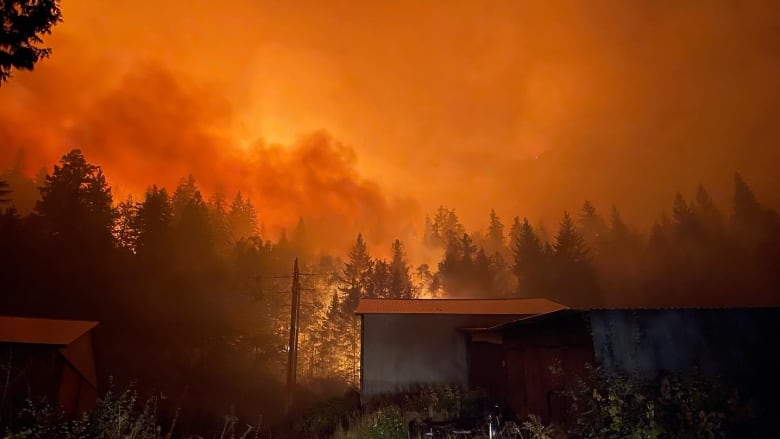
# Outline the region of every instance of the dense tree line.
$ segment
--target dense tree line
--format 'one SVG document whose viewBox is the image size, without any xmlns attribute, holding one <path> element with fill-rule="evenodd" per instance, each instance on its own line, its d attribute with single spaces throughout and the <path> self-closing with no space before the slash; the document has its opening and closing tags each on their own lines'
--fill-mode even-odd
<svg viewBox="0 0 780 439">
<path fill-rule="evenodd" d="M 433 219 L 426 218 L 424 240 L 425 245 L 442 248 L 444 255 L 427 295 L 438 296 L 548 297 L 568 305 L 586 307 L 613 306 L 749 306 L 777 304 L 780 297 L 780 219 L 776 212 L 761 205 L 741 175 L 735 174 L 731 211 L 725 214 L 717 207 L 705 189 L 699 185 L 691 201 L 678 192 L 672 201 L 671 215 L 663 212 L 646 235 L 626 224 L 615 206 L 605 217 L 589 201 L 585 201 L 578 215 L 563 212 L 557 231 L 550 240 L 541 226 L 534 228 L 527 218 L 515 217 L 506 240 L 501 221 L 493 211 L 490 215 L 486 233 L 477 231 L 467 235 L 453 208 L 440 207 Z"/>
<path fill-rule="evenodd" d="M 140 199 L 114 200 L 109 183 L 99 166 L 89 163 L 78 149 L 67 153 L 51 172 L 42 172 L 31 181 L 16 166 L 0 174 L 0 314 L 99 320 L 97 357 L 104 382 L 110 374 L 124 381 L 137 379 L 143 388 L 164 393 L 172 404 L 220 415 L 231 407 L 250 418 L 261 412 L 270 417 L 279 410 L 286 357 L 290 290 L 289 276 L 295 256 L 301 259 L 306 276 L 300 328 L 299 381 L 309 389 L 338 389 L 359 383 L 360 326 L 355 311 L 360 297 L 400 299 L 423 297 L 548 297 L 571 306 L 635 305 L 640 306 L 757 304 L 776 303 L 780 286 L 780 223 L 777 213 L 761 205 L 741 176 L 736 175 L 731 212 L 719 211 L 704 188 L 699 187 L 691 201 L 678 193 L 668 214 L 662 214 L 646 234 L 626 224 L 614 206 L 605 216 L 588 201 L 577 214 L 563 213 L 555 233 L 549 236 L 541 223 L 517 216 L 507 225 L 491 210 L 483 230 L 466 231 L 454 210 L 443 206 L 425 220 L 421 244 L 442 255 L 437 264 L 410 265 L 405 244 L 398 240 L 388 243 L 388 259 L 372 256 L 360 233 L 344 257 L 311 252 L 316 237 L 309 236 L 304 218 L 274 241 L 265 236 L 261 219 L 263 209 L 241 193 L 203 195 L 192 176 L 185 176 L 173 191 L 152 184 Z M 200 412 L 184 411 L 191 421 L 203 418 Z"/>
</svg>

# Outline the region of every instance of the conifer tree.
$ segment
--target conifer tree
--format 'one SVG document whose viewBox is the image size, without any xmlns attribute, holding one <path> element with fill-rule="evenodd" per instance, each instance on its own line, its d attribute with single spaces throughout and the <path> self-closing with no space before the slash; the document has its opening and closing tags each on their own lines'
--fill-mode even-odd
<svg viewBox="0 0 780 439">
<path fill-rule="evenodd" d="M 40 188 L 41 199 L 36 206 L 37 213 L 43 220 L 52 236 L 79 241 L 85 245 L 109 245 L 113 238 L 112 234 L 116 212 L 113 208 L 111 190 L 100 167 L 88 163 L 80 150 L 76 149 L 61 157 L 60 165 L 55 165 L 52 175 L 46 175 L 44 185 Z"/>
<path fill-rule="evenodd" d="M 348 256 L 348 260 L 345 264 L 339 288 L 345 295 L 342 305 L 348 313 L 354 312 L 361 297 L 366 297 L 369 293 L 370 280 L 374 262 L 369 254 L 364 240 L 362 234 L 358 234 L 356 242 L 350 251 Z"/>
<path fill-rule="evenodd" d="M 583 237 L 590 248 L 595 249 L 601 246 L 605 238 L 606 227 L 603 220 L 594 207 L 590 202 L 586 200 L 579 218 L 578 223 Z"/>
<path fill-rule="evenodd" d="M 515 216 L 512 225 L 510 229 L 509 238 L 509 244 L 513 249 L 521 234 L 522 228 L 522 224 L 518 216 Z"/>
<path fill-rule="evenodd" d="M 114 237 L 116 242 L 119 247 L 124 248 L 134 253 L 135 251 L 135 243 L 137 239 L 137 232 L 133 226 L 137 210 L 137 204 L 133 199 L 132 195 L 128 195 L 127 199 L 117 206 L 117 215 L 114 230 Z"/>
<path fill-rule="evenodd" d="M 568 212 L 564 212 L 553 246 L 553 258 L 554 286 L 551 291 L 554 297 L 568 305 L 580 305 L 591 306 L 596 302 L 597 284 L 589 249 L 584 239 L 575 226 Z"/>
<path fill-rule="evenodd" d="M 715 205 L 711 197 L 704 187 L 700 184 L 697 188 L 695 209 L 702 224 L 706 229 L 710 237 L 722 234 L 723 224 L 723 219 L 721 213 Z"/>
<path fill-rule="evenodd" d="M 138 205 L 132 228 L 136 231 L 134 247 L 140 254 L 160 254 L 169 247 L 171 236 L 171 227 L 173 219 L 173 209 L 170 198 L 165 188 L 160 188 L 153 186 L 147 190 L 144 201 Z"/>
<path fill-rule="evenodd" d="M 242 239 L 251 237 L 257 235 L 257 217 L 255 209 L 248 198 L 244 199 L 239 191 L 231 204 L 228 216 L 228 222 L 231 236 L 234 242 Z"/>
<path fill-rule="evenodd" d="M 553 244 L 554 254 L 558 260 L 574 263 L 589 262 L 589 249 L 583 237 L 577 230 L 568 212 L 564 212 L 559 229 L 555 237 L 555 243 Z"/>
<path fill-rule="evenodd" d="M 195 196 L 196 192 L 199 192 L 193 174 L 189 174 L 181 179 L 172 196 L 172 201 L 174 221 L 178 222 L 181 218 L 184 210 Z"/>
<path fill-rule="evenodd" d="M 220 189 L 215 192 L 209 200 L 207 204 L 209 213 L 209 220 L 213 228 L 215 244 L 223 251 L 227 249 L 231 241 L 229 216 L 224 192 Z"/>
<path fill-rule="evenodd" d="M 450 209 L 444 206 L 440 206 L 434 218 L 432 225 L 432 232 L 433 238 L 437 245 L 444 247 L 448 244 L 451 238 L 459 238 L 465 234 L 465 229 L 461 223 L 454 209 Z"/>
<path fill-rule="evenodd" d="M 413 297 L 413 287 L 410 273 L 410 269 L 406 261 L 406 257 L 403 244 L 400 240 L 396 239 L 392 245 L 392 259 L 389 267 L 390 279 L 389 295 L 393 298 L 404 299 L 409 299 Z"/>
<path fill-rule="evenodd" d="M 490 216 L 490 223 L 488 229 L 488 234 L 489 252 L 492 253 L 497 252 L 503 249 L 505 243 L 504 226 L 494 209 L 491 209 Z"/>
<path fill-rule="evenodd" d="M 520 296 L 538 295 L 542 293 L 541 289 L 543 288 L 542 279 L 544 275 L 543 271 L 545 262 L 545 254 L 541 243 L 533 228 L 528 221 L 527 218 L 523 218 L 522 224 L 518 222 L 517 234 L 513 245 L 514 265 L 512 270 L 518 280 L 518 285 Z"/>
</svg>

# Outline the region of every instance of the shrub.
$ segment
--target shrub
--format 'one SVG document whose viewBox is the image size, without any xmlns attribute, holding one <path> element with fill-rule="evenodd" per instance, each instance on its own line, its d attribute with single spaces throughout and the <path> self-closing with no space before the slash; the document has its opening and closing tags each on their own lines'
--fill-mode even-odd
<svg viewBox="0 0 780 439">
<path fill-rule="evenodd" d="M 380 410 L 374 414 L 374 423 L 369 430 L 369 437 L 372 439 L 405 439 L 408 437 L 406 425 L 403 418 L 402 413 L 399 407 L 394 405 Z"/>
</svg>

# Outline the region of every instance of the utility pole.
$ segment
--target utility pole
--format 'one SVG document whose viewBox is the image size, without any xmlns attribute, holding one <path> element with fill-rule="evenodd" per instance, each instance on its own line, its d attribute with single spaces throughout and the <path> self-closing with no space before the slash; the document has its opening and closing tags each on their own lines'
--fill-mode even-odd
<svg viewBox="0 0 780 439">
<path fill-rule="evenodd" d="M 300 276 L 298 262 L 298 257 L 294 262 L 293 278 L 291 292 L 291 307 L 290 328 L 288 350 L 287 381 L 286 413 L 289 414 L 292 407 L 296 383 L 297 356 L 299 320 L 300 300 L 301 287 L 300 282 Z"/>
</svg>

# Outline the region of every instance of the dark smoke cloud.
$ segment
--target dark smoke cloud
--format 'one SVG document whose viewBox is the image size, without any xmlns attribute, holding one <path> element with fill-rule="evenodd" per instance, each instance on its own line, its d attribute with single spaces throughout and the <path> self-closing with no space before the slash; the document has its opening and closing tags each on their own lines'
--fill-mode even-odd
<svg viewBox="0 0 780 439">
<path fill-rule="evenodd" d="M 197 0 L 182 9 L 178 2 L 64 2 L 65 21 L 52 36 L 54 55 L 31 74 L 21 73 L 0 90 L 3 144 L 37 149 L 49 164 L 61 153 L 62 145 L 92 139 L 101 143 L 85 149 L 109 168 L 121 188 L 141 184 L 133 175 L 156 174 L 171 180 L 190 170 L 207 186 L 219 184 L 225 175 L 256 175 L 244 164 L 272 158 L 273 143 L 294 144 L 303 134 L 323 129 L 355 150 L 345 155 L 334 140 L 323 141 L 320 134 L 303 141 L 329 145 L 331 156 L 345 159 L 347 172 L 372 179 L 339 186 L 336 206 L 373 206 L 388 193 L 409 194 L 428 212 L 441 203 L 457 208 L 468 228 L 483 227 L 492 206 L 505 218 L 518 214 L 555 222 L 563 209 L 575 209 L 587 197 L 603 210 L 616 203 L 630 220 L 648 223 L 669 205 L 677 189 L 690 193 L 701 181 L 724 207 L 729 203 L 731 174 L 740 170 L 766 204 L 780 205 L 776 164 L 780 162 L 780 7 L 772 1 L 731 2 L 511 1 L 285 2 L 236 1 L 226 5 Z M 293 163 L 318 157 L 300 146 L 280 161 Z M 123 115 L 115 105 L 134 100 L 147 102 L 146 107 Z M 292 177 L 276 176 L 279 181 L 334 182 L 335 177 Z M 385 229 L 395 218 L 371 213 L 358 222 L 381 218 L 374 226 Z M 364 203 L 345 201 L 354 194 L 373 194 Z M 312 210 L 317 196 L 292 204 Z M 266 145 L 251 153 L 257 137 L 267 138 Z M 243 176 L 237 186 L 249 185 L 253 177 Z M 254 185 L 276 192 L 271 182 Z M 126 128 L 113 126 L 125 118 Z"/>
</svg>

